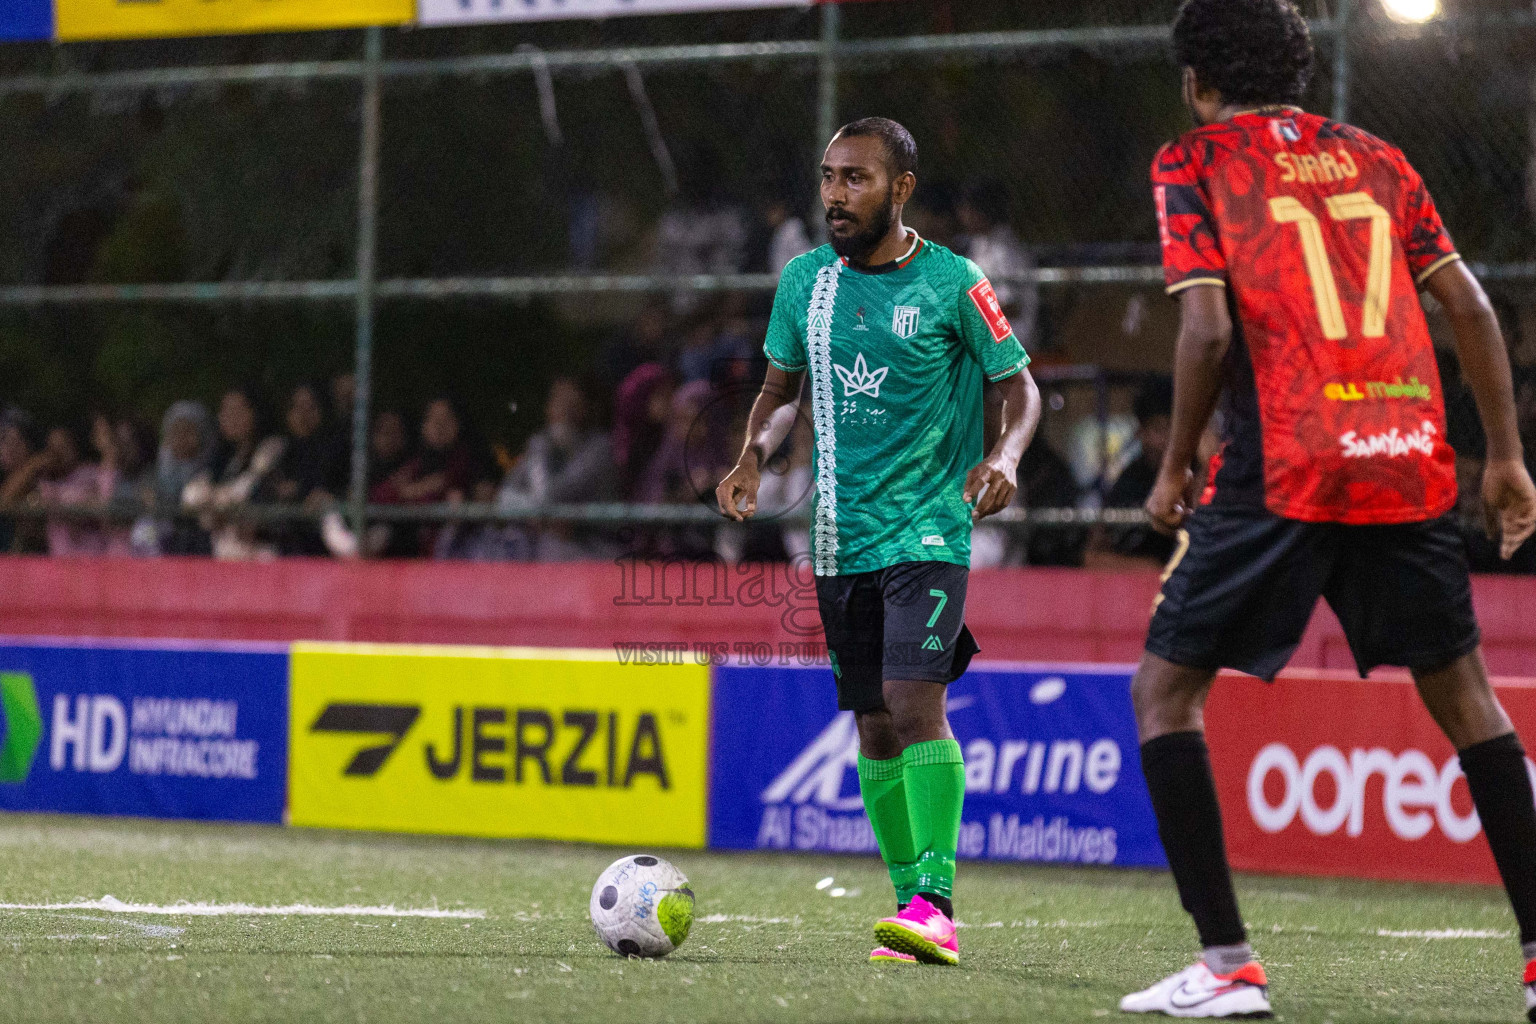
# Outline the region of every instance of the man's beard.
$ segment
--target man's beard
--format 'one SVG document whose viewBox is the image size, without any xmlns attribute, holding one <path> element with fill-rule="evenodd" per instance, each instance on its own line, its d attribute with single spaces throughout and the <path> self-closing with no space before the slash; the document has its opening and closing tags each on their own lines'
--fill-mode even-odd
<svg viewBox="0 0 1536 1024">
<path fill-rule="evenodd" d="M 829 234 L 830 243 L 839 256 L 854 263 L 866 264 L 869 257 L 889 233 L 895 221 L 895 209 L 892 192 L 888 192 L 887 196 L 881 207 L 870 218 L 868 226 L 845 238 L 840 238 L 833 234 Z M 831 210 L 827 216 L 830 227 Z M 844 216 L 849 215 L 845 209 Z"/>
</svg>

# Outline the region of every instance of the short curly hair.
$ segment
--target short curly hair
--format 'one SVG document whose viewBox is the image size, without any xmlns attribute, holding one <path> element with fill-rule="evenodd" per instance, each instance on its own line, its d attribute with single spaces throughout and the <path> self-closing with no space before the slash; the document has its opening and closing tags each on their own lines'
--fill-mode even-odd
<svg viewBox="0 0 1536 1024">
<path fill-rule="evenodd" d="M 1225 102 L 1240 104 L 1300 104 L 1308 85 L 1316 58 L 1307 22 L 1290 0 L 1184 0 L 1173 27 L 1175 54 L 1180 65 L 1193 68 L 1201 85 L 1219 91 Z"/>
</svg>

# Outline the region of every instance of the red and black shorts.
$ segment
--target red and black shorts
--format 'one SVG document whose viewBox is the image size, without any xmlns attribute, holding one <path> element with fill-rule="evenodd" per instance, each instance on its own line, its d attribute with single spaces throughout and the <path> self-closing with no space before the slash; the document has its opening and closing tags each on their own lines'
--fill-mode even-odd
<svg viewBox="0 0 1536 1024">
<path fill-rule="evenodd" d="M 1325 597 L 1341 623 L 1362 676 L 1381 664 L 1428 671 L 1443 667 L 1477 648 L 1481 640 L 1472 605 L 1469 569 L 1463 541 L 1450 517 L 1408 524 L 1362 526 L 1289 520 L 1263 510 L 1205 505 L 1189 521 L 1167 572 L 1148 635 L 1147 651 L 1175 664 L 1202 669 L 1232 668 L 1270 681 L 1281 671 L 1299 644 L 1319 597 Z"/>
<path fill-rule="evenodd" d="M 904 562 L 867 573 L 816 578 L 818 603 L 837 684 L 840 709 L 864 713 L 884 710 L 883 681 L 923 681 L 948 684 L 962 675 L 979 648 L 963 621 L 969 569 L 946 561 Z"/>
</svg>

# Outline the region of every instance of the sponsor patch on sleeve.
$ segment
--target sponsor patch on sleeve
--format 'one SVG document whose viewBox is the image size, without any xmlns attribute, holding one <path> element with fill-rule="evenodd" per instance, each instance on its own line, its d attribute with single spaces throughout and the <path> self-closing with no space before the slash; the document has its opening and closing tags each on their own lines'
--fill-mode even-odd
<svg viewBox="0 0 1536 1024">
<path fill-rule="evenodd" d="M 1013 330 L 988 279 L 984 278 L 969 290 L 968 294 L 990 329 L 995 343 L 1000 343 L 1013 334 Z"/>
</svg>

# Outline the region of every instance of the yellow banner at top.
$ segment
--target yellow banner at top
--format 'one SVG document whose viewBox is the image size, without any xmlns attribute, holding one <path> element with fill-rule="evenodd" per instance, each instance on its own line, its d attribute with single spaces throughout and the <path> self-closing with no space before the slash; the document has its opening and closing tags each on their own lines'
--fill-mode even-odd
<svg viewBox="0 0 1536 1024">
<path fill-rule="evenodd" d="M 56 0 L 57 39 L 68 41 L 350 28 L 372 25 L 399 25 L 413 20 L 415 0 Z"/>
</svg>

